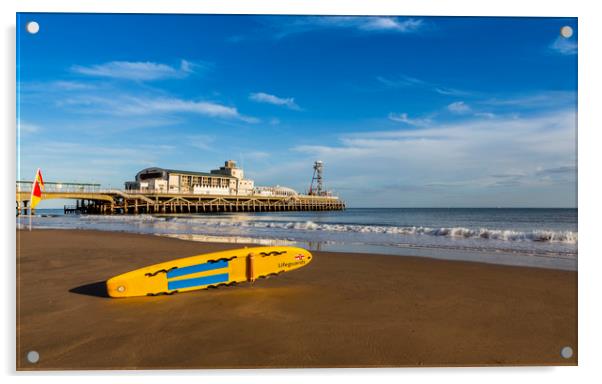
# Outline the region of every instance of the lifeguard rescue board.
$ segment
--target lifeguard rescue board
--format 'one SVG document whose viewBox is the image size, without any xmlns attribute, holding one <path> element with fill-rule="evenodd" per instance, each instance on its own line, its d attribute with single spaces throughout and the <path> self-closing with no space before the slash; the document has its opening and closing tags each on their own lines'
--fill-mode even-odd
<svg viewBox="0 0 602 384">
<path fill-rule="evenodd" d="M 306 265 L 313 259 L 310 252 L 302 248 L 283 246 L 271 246 L 269 247 L 257 247 L 236 249 L 198 255 L 174 260 L 149 266 L 125 273 L 111 278 L 106 281 L 107 292 L 110 297 L 116 298 L 142 296 L 152 296 L 197 290 L 226 285 L 233 285 L 237 283 L 247 281 L 252 282 L 259 278 L 266 278 L 297 269 Z"/>
</svg>

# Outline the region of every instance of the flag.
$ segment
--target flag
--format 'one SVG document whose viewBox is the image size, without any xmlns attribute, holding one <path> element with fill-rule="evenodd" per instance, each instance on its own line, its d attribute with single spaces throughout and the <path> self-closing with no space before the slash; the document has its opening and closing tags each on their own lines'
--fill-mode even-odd
<svg viewBox="0 0 602 384">
<path fill-rule="evenodd" d="M 44 184 L 40 168 L 36 173 L 35 179 L 33 182 L 31 195 L 30 202 L 30 209 L 34 209 L 41 200 L 42 198 L 42 193 L 44 190 Z"/>
</svg>

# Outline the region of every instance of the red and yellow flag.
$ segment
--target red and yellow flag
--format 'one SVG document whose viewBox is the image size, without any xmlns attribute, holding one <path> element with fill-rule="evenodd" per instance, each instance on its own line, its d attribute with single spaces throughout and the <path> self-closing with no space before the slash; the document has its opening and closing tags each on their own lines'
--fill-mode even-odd
<svg viewBox="0 0 602 384">
<path fill-rule="evenodd" d="M 31 195 L 30 202 L 30 208 L 34 210 L 37 205 L 42 199 L 42 193 L 44 190 L 44 184 L 40 168 L 36 173 L 35 179 L 33 182 Z"/>
</svg>

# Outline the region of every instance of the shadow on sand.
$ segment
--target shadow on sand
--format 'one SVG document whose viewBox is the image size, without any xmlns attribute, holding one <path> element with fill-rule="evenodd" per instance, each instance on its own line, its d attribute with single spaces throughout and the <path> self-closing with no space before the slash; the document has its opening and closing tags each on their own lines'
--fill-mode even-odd
<svg viewBox="0 0 602 384">
<path fill-rule="evenodd" d="M 106 281 L 100 281 L 93 283 L 84 285 L 70 289 L 69 292 L 79 294 L 98 297 L 103 298 L 109 298 L 106 287 Z"/>
</svg>

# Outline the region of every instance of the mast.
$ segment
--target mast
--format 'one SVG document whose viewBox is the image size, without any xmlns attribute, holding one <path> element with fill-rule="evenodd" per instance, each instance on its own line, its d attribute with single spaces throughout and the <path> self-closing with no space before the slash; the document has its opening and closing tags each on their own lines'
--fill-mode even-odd
<svg viewBox="0 0 602 384">
<path fill-rule="evenodd" d="M 313 170 L 314 170 L 310 187 L 308 194 L 311 195 L 323 195 L 323 162 L 319 160 L 314 162 Z M 314 184 L 316 185 L 314 189 Z"/>
</svg>

